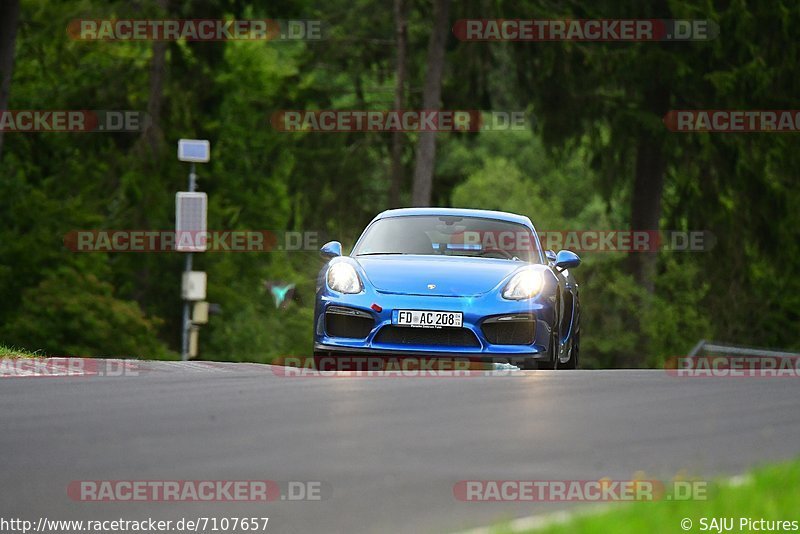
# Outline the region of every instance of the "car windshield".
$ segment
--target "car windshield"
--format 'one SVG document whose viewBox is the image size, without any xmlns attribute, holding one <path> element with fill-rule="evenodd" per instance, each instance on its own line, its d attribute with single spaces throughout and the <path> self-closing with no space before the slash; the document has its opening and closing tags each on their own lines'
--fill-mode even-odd
<svg viewBox="0 0 800 534">
<path fill-rule="evenodd" d="M 529 228 L 523 225 L 495 219 L 447 215 L 445 216 L 414 216 L 392 217 L 378 220 L 368 227 L 353 252 L 354 256 L 401 254 L 460 256 L 504 259 L 529 262 L 539 262 L 541 257 L 537 242 Z"/>
</svg>

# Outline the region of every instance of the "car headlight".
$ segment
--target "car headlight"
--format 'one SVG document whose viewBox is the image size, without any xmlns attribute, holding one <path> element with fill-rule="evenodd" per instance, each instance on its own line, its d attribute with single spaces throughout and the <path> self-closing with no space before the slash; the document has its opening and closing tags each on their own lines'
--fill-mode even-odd
<svg viewBox="0 0 800 534">
<path fill-rule="evenodd" d="M 327 276 L 327 281 L 329 288 L 335 291 L 348 294 L 353 294 L 361 292 L 363 288 L 361 281 L 356 271 L 353 266 L 347 263 L 340 262 L 333 265 L 328 269 Z"/>
<path fill-rule="evenodd" d="M 521 300 L 531 298 L 537 295 L 542 289 L 544 285 L 544 277 L 540 271 L 532 270 L 524 270 L 514 275 L 504 289 L 502 293 L 503 298 L 511 300 Z"/>
</svg>

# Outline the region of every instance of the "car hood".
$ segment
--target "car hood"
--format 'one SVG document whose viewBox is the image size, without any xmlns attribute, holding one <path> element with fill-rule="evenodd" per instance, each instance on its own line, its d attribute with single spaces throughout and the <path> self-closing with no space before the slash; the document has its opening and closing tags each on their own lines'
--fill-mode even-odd
<svg viewBox="0 0 800 534">
<path fill-rule="evenodd" d="M 389 293 L 437 296 L 474 296 L 488 292 L 514 271 L 526 265 L 522 262 L 499 259 L 416 255 L 386 255 L 369 257 L 356 257 L 371 284 L 379 291 Z M 431 283 L 436 287 L 430 288 Z"/>
</svg>

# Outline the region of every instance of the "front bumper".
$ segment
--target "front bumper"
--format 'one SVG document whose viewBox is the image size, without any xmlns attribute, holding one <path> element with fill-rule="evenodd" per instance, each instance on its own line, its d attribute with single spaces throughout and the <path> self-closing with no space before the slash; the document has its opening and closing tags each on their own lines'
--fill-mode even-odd
<svg viewBox="0 0 800 534">
<path fill-rule="evenodd" d="M 554 321 L 554 302 L 544 295 L 525 301 L 508 301 L 495 292 L 473 297 L 424 296 L 383 293 L 370 288 L 359 294 L 347 295 L 331 292 L 324 285 L 316 301 L 314 344 L 314 352 L 395 355 L 413 355 L 433 357 L 453 357 L 462 356 L 477 360 L 496 361 L 505 357 L 516 359 L 520 357 L 538 359 L 546 358 L 552 325 Z M 468 345 L 384 342 L 379 334 L 383 328 L 392 327 L 393 311 L 400 310 L 412 310 L 451 311 L 463 313 L 463 328 L 471 332 L 476 341 Z M 511 315 L 530 315 L 535 322 L 535 330 L 532 343 L 523 345 L 497 344 L 490 343 L 482 329 L 483 321 Z M 329 306 L 352 308 L 373 318 L 375 324 L 364 338 L 339 337 L 330 335 L 326 332 L 325 317 Z M 379 312 L 372 306 L 377 305 Z"/>
</svg>

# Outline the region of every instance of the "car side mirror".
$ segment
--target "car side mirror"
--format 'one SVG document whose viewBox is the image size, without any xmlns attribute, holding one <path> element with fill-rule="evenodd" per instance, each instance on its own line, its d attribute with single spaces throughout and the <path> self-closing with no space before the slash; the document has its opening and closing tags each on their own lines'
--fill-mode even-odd
<svg viewBox="0 0 800 534">
<path fill-rule="evenodd" d="M 555 261 L 555 267 L 560 270 L 562 270 L 574 268 L 580 265 L 581 261 L 578 255 L 573 252 L 569 250 L 562 250 L 557 253 Z"/>
<path fill-rule="evenodd" d="M 546 250 L 545 253 L 546 258 L 550 263 L 554 263 L 556 261 L 557 257 L 556 253 L 552 250 Z"/>
<path fill-rule="evenodd" d="M 342 247 L 340 242 L 336 241 L 332 241 L 327 243 L 321 247 L 320 252 L 321 256 L 327 260 L 337 257 L 342 255 Z"/>
</svg>

